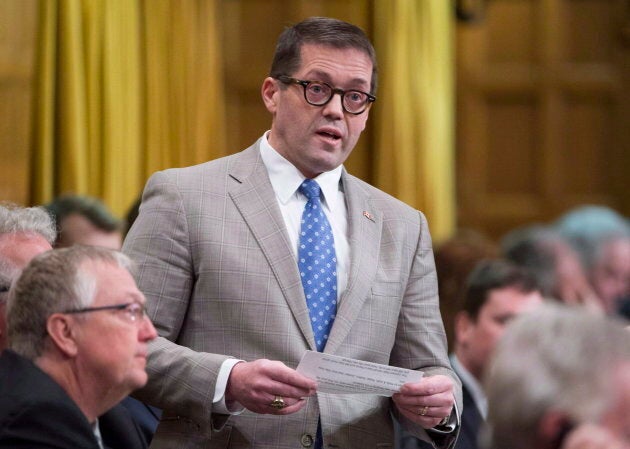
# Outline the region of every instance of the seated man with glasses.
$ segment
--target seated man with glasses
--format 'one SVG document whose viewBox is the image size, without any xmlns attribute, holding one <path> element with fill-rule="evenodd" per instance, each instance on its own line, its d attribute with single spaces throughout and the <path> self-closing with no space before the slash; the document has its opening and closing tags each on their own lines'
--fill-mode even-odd
<svg viewBox="0 0 630 449">
<path fill-rule="evenodd" d="M 46 252 L 36 257 L 24 270 L 11 289 L 7 306 L 9 348 L 0 356 L 0 447 L 105 448 L 99 429 L 99 417 L 113 407 L 132 391 L 143 386 L 148 378 L 145 370 L 148 342 L 156 337 L 156 331 L 145 313 L 143 294 L 139 291 L 130 272 L 131 260 L 119 252 L 102 248 L 76 246 L 71 248 Z"/>
</svg>

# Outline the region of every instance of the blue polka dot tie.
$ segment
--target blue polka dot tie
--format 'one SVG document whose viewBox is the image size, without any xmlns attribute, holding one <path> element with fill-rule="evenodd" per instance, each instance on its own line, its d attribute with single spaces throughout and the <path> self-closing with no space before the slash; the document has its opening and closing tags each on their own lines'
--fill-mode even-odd
<svg viewBox="0 0 630 449">
<path fill-rule="evenodd" d="M 320 186 L 313 179 L 306 179 L 301 185 L 299 189 L 308 199 L 302 215 L 298 254 L 298 266 L 308 307 L 317 349 L 321 353 L 324 349 L 336 314 L 337 296 L 337 285 L 336 256 L 332 229 L 323 211 L 320 199 Z"/>
</svg>

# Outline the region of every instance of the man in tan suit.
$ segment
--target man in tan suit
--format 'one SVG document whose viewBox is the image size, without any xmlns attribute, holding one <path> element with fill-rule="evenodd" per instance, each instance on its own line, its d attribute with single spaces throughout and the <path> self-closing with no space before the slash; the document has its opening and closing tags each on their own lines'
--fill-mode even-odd
<svg viewBox="0 0 630 449">
<path fill-rule="evenodd" d="M 394 448 L 391 411 L 409 431 L 441 448 L 451 447 L 458 433 L 461 387 L 449 364 L 439 308 L 431 239 L 423 214 L 345 172 L 343 165 L 364 129 L 376 89 L 376 62 L 373 47 L 360 28 L 334 19 L 310 18 L 284 31 L 279 39 L 269 77 L 262 84 L 262 98 L 273 119 L 271 128 L 253 145 L 240 153 L 198 166 L 155 173 L 146 186 L 138 218 L 125 241 L 124 250 L 139 263 L 138 284 L 147 297 L 149 313 L 161 336 L 151 345 L 148 366 L 150 381 L 138 396 L 165 411 L 151 447 L 164 448 Z M 316 382 L 294 371 L 306 350 L 321 350 L 325 353 L 423 371 L 422 381 L 406 384 L 391 398 L 374 395 L 329 394 L 317 391 Z M 337 280 L 325 289 L 334 296 L 325 306 L 327 330 L 322 333 L 302 268 L 305 231 L 307 208 L 318 215 L 332 258 L 326 278 Z M 317 185 L 317 195 L 303 194 L 305 185 Z"/>
</svg>

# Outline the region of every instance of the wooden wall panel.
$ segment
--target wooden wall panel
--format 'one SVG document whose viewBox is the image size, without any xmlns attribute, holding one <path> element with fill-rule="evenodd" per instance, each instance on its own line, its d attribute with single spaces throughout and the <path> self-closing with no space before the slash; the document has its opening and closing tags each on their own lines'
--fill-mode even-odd
<svg viewBox="0 0 630 449">
<path fill-rule="evenodd" d="M 457 29 L 457 169 L 459 226 L 476 228 L 496 238 L 513 228 L 527 223 L 551 221 L 569 208 L 585 203 L 604 203 L 626 215 L 630 214 L 627 177 L 629 152 L 628 123 L 630 68 L 627 64 L 630 48 L 620 37 L 624 24 L 630 22 L 628 2 L 621 0 L 495 0 L 485 2 L 485 11 L 473 22 L 459 22 Z"/>
<path fill-rule="evenodd" d="M 28 198 L 28 171 L 30 160 L 29 148 L 31 131 L 32 86 L 37 0 L 1 0 L 0 5 L 0 201 L 6 201 L 24 205 Z"/>
<path fill-rule="evenodd" d="M 534 3 L 528 0 L 518 0 L 507 3 L 499 2 L 493 6 L 492 17 L 501 17 L 501 20 L 488 20 L 487 25 L 487 44 L 484 49 L 488 61 L 495 63 L 502 63 L 532 61 L 536 58 L 536 20 L 535 15 L 536 9 Z"/>
<path fill-rule="evenodd" d="M 610 32 L 619 27 L 610 27 L 617 21 L 614 16 L 620 10 L 614 2 L 602 0 L 573 0 L 562 4 L 562 13 L 563 20 L 559 27 L 563 30 L 562 43 L 565 49 L 568 60 L 578 62 L 601 62 L 610 61 L 613 53 L 618 35 Z"/>
<path fill-rule="evenodd" d="M 562 154 L 562 166 L 571 167 L 571 171 L 564 179 L 564 190 L 569 193 L 588 196 L 600 192 L 606 192 L 607 175 L 612 167 L 613 160 L 597 150 L 599 148 L 612 148 L 614 134 L 612 128 L 614 121 L 612 104 L 605 98 L 592 98 L 568 97 L 566 101 L 566 119 L 567 127 L 566 134 L 567 138 L 564 143 Z"/>
<path fill-rule="evenodd" d="M 536 138 L 537 108 L 534 98 L 524 96 L 515 98 L 499 98 L 490 96 L 486 105 L 488 113 L 488 136 L 487 171 L 485 187 L 486 191 L 505 194 L 537 193 L 539 185 L 537 178 L 537 142 Z M 496 128 L 495 123 L 513 123 L 510 128 Z"/>
</svg>

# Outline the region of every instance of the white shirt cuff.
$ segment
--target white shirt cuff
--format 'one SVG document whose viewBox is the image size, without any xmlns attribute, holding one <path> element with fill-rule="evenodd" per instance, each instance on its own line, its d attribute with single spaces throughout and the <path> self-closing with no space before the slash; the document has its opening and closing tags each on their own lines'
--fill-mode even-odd
<svg viewBox="0 0 630 449">
<path fill-rule="evenodd" d="M 229 409 L 225 401 L 225 394 L 230 373 L 233 367 L 238 363 L 243 362 L 243 360 L 235 359 L 227 359 L 222 364 L 217 378 L 213 400 L 213 410 L 215 413 L 237 415 L 244 411 L 244 407 L 238 402 L 231 403 Z"/>
</svg>

